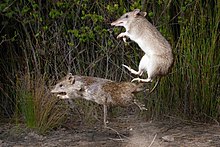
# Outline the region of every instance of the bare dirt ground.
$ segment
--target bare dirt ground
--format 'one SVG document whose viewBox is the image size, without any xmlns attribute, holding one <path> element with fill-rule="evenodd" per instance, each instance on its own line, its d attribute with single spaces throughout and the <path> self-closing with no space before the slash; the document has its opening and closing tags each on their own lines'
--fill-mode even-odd
<svg viewBox="0 0 220 147">
<path fill-rule="evenodd" d="M 108 125 L 109 128 L 103 128 L 102 123 L 98 122 L 91 125 L 75 124 L 68 124 L 51 131 L 45 135 L 41 135 L 36 133 L 21 126 L 17 127 L 13 125 L 9 124 L 2 124 L 0 127 L 0 147 L 59 147 L 69 146 L 90 147 L 198 147 L 211 147 L 220 146 L 220 126 L 216 125 L 205 124 L 195 123 L 191 123 L 187 121 L 182 121 L 171 119 L 164 121 L 150 121 L 146 122 L 133 115 L 126 115 L 128 116 L 119 117 L 112 119 Z"/>
</svg>

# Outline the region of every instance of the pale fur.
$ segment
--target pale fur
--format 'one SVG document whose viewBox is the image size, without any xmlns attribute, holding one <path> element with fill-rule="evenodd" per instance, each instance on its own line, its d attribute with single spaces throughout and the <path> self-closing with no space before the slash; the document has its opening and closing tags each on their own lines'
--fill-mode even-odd
<svg viewBox="0 0 220 147">
<path fill-rule="evenodd" d="M 151 82 L 155 77 L 160 76 L 158 77 L 164 76 L 168 74 L 173 63 L 173 55 L 170 44 L 168 42 L 154 26 L 145 18 L 146 14 L 146 12 L 142 12 L 138 9 L 135 9 L 134 11 L 126 13 L 123 15 L 117 20 L 111 23 L 111 25 L 116 26 L 121 26 L 125 27 L 126 31 L 126 32 L 121 33 L 116 37 L 118 38 L 123 37 L 123 41 L 125 37 L 127 37 L 136 42 L 139 46 L 145 53 L 140 62 L 138 71 L 132 70 L 129 66 L 125 65 L 122 66 L 126 67 L 133 74 L 141 76 L 144 71 L 146 71 L 148 75 L 148 79 L 142 79 L 136 78 L 131 81 L 147 82 Z"/>
</svg>

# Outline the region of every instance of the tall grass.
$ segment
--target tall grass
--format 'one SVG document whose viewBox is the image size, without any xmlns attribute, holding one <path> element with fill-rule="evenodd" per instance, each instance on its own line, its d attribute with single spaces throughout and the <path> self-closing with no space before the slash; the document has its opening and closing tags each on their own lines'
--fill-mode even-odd
<svg viewBox="0 0 220 147">
<path fill-rule="evenodd" d="M 194 1 L 189 8 L 185 11 L 185 15 L 179 18 L 180 30 L 180 36 L 178 42 L 174 47 L 174 51 L 176 56 L 175 64 L 172 72 L 170 76 L 165 79 L 166 82 L 162 82 L 159 91 L 158 99 L 155 103 L 155 107 L 157 112 L 181 116 L 186 116 L 192 119 L 205 121 L 206 120 L 212 120 L 219 119 L 219 108 L 220 86 L 220 61 L 219 26 L 220 14 L 219 5 L 212 5 L 207 2 Z"/>
<path fill-rule="evenodd" d="M 17 114 L 21 115 L 18 115 L 15 117 L 23 116 L 23 119 L 27 127 L 35 129 L 41 133 L 44 133 L 51 129 L 52 129 L 60 125 L 60 123 L 64 120 L 68 110 L 57 98 L 50 95 L 50 90 L 48 89 L 45 81 L 47 81 L 45 77 L 41 76 L 34 78 L 34 79 L 26 75 L 24 75 L 24 76 L 18 79 L 16 89 L 17 87 L 17 107 L 18 105 Z"/>
</svg>

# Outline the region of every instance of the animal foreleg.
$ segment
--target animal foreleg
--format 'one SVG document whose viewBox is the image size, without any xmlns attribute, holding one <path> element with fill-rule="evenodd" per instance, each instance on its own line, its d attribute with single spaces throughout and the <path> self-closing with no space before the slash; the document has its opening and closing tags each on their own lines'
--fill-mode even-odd
<svg viewBox="0 0 220 147">
<path fill-rule="evenodd" d="M 122 37 L 124 42 L 126 43 L 127 41 L 126 42 L 126 37 L 128 37 L 127 32 L 122 32 L 124 33 L 120 33 L 117 37 L 117 39 L 121 38 Z"/>
<path fill-rule="evenodd" d="M 103 107 L 104 105 L 103 110 L 104 108 L 103 112 L 104 110 L 104 127 L 107 127 L 107 122 L 108 124 L 107 119 L 107 107 L 104 103 Z"/>
</svg>

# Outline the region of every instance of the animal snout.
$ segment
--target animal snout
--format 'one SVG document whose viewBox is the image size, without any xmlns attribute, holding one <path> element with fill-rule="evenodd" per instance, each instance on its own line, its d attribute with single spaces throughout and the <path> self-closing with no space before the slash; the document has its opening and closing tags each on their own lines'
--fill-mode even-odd
<svg viewBox="0 0 220 147">
<path fill-rule="evenodd" d="M 113 22 L 112 21 L 111 26 L 115 26 L 115 22 Z"/>
</svg>

